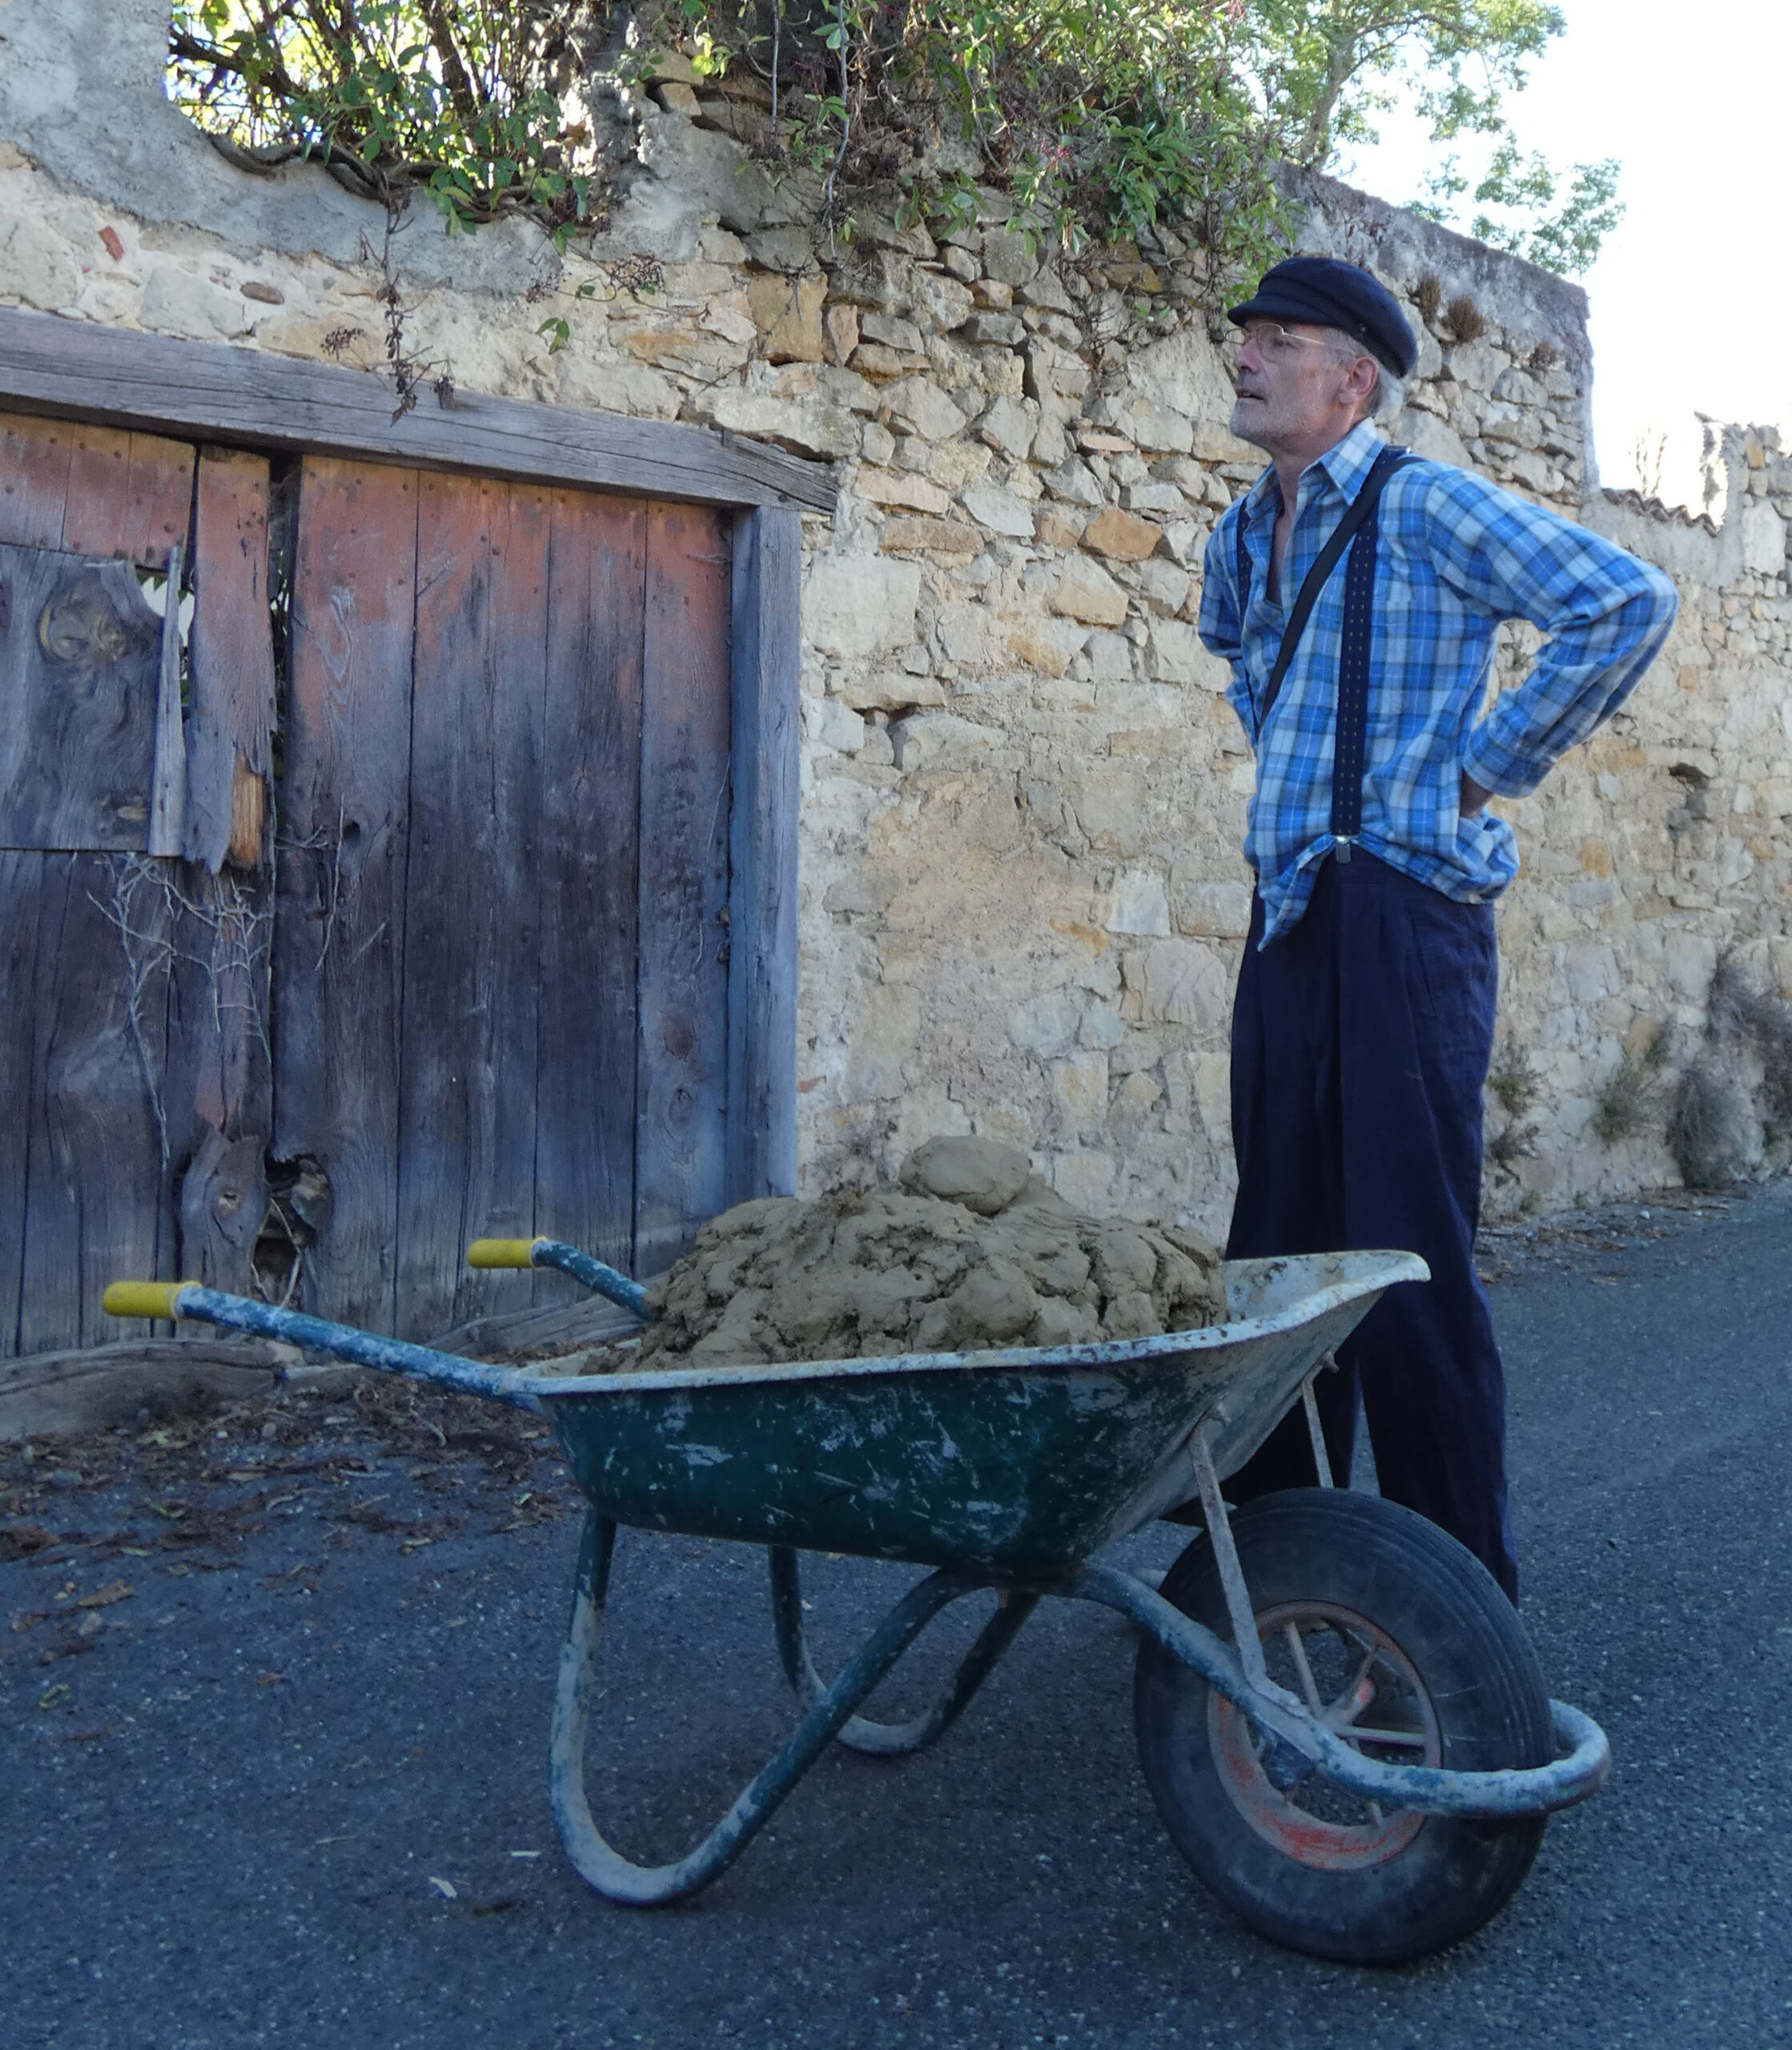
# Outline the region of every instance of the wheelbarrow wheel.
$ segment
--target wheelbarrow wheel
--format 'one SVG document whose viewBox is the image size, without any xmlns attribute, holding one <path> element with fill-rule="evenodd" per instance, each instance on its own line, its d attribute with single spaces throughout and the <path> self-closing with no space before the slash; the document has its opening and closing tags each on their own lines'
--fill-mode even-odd
<svg viewBox="0 0 1792 2050">
<path fill-rule="evenodd" d="M 1547 1690 L 1527 1633 L 1492 1577 L 1465 1548 L 1416 1514 L 1374 1497 L 1310 1489 L 1265 1497 L 1237 1510 L 1231 1522 L 1271 1677 L 1305 1699 L 1364 1755 L 1378 1761 L 1479 1771 L 1542 1766 L 1554 1756 Z M 1172 1839 L 1203 1882 L 1252 1928 L 1280 1944 L 1316 1956 L 1360 1964 L 1396 1964 L 1447 1948 L 1493 1919 L 1521 1884 L 1542 1839 L 1546 1818 L 1478 1822 L 1384 1808 L 1311 1773 L 1283 1791 L 1288 1775 L 1241 1713 L 1148 1636 L 1135 1666 L 1135 1724 L 1144 1775 Z M 1204 1535 L 1183 1553 L 1163 1582 L 1163 1597 L 1229 1642 L 1231 1631 L 1216 1562 Z"/>
</svg>

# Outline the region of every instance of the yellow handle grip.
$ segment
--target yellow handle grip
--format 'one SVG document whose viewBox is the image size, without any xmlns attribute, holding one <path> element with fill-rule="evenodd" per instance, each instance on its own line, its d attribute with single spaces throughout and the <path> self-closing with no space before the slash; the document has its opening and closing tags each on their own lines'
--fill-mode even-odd
<svg viewBox="0 0 1792 2050">
<path fill-rule="evenodd" d="M 532 1252 L 537 1240 L 502 1239 L 479 1239 L 468 1246 L 466 1256 L 468 1266 L 476 1268 L 525 1268 L 533 1265 Z"/>
<path fill-rule="evenodd" d="M 141 1281 L 117 1281 L 106 1287 L 102 1297 L 102 1307 L 106 1314 L 120 1317 L 172 1319 L 175 1316 L 175 1300 L 183 1288 L 200 1284 L 191 1282 L 163 1283 Z"/>
</svg>

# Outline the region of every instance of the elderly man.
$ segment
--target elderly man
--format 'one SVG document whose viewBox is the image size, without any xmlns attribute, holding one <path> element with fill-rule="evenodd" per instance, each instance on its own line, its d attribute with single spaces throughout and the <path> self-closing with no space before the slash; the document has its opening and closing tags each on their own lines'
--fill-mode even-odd
<svg viewBox="0 0 1792 2050">
<path fill-rule="evenodd" d="M 1517 1598 L 1504 1467 L 1504 1373 L 1473 1255 L 1480 1201 L 1484 1091 L 1493 1037 L 1498 965 L 1493 904 L 1518 870 L 1512 828 L 1484 809 L 1490 795 L 1523 797 L 1623 702 L 1669 633 L 1677 597 L 1662 574 L 1575 525 L 1465 471 L 1390 449 L 1370 426 L 1416 359 L 1415 340 L 1397 304 L 1366 271 L 1329 258 L 1296 257 L 1276 266 L 1229 317 L 1239 328 L 1232 431 L 1267 452 L 1272 467 L 1222 517 L 1207 546 L 1200 619 L 1203 641 L 1232 666 L 1228 695 L 1257 758 L 1244 851 L 1257 881 L 1232 1023 L 1231 1107 L 1239 1185 L 1227 1251 L 1234 1257 L 1370 1247 L 1417 1251 L 1433 1278 L 1390 1291 L 1364 1322 L 1318 1391 L 1333 1471 L 1348 1473 L 1359 1388 L 1382 1491 L 1457 1536 Z M 1312 1454 L 1298 1417 L 1286 1422 L 1227 1490 L 1240 1500 L 1313 1481 Z M 1549 637 L 1526 680 L 1483 709 L 1498 624 L 1522 617 Z"/>
</svg>

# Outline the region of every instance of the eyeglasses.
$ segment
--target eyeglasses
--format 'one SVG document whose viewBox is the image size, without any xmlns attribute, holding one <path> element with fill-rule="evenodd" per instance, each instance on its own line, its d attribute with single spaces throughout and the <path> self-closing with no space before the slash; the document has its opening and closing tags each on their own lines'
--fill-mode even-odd
<svg viewBox="0 0 1792 2050">
<path fill-rule="evenodd" d="M 1242 326 L 1232 351 L 1235 360 L 1246 345 L 1254 346 L 1260 356 L 1270 361 L 1292 362 L 1308 350 L 1326 350 L 1330 345 L 1326 337 L 1298 335 L 1280 324 L 1272 320 L 1253 320 Z"/>
</svg>

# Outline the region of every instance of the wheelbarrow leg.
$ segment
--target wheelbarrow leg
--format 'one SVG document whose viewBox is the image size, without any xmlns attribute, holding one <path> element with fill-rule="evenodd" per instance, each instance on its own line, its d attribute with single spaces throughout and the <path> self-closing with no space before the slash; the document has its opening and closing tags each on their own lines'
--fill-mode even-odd
<svg viewBox="0 0 1792 2050">
<path fill-rule="evenodd" d="M 957 1719 L 1006 1650 L 1040 1599 L 1038 1593 L 1004 1589 L 998 1608 L 961 1662 L 947 1688 L 930 1710 L 899 1724 L 885 1724 L 853 1714 L 841 1729 L 837 1740 L 862 1755 L 894 1758 L 914 1754 L 934 1742 Z M 812 1708 L 827 1692 L 806 1645 L 797 1554 L 786 1547 L 769 1547 L 773 1618 L 780 1658 L 790 1685 L 806 1708 Z"/>
<path fill-rule="evenodd" d="M 812 1703 L 795 1730 L 702 1842 L 681 1859 L 656 1867 L 641 1866 L 622 1857 L 606 1843 L 591 1817 L 585 1784 L 585 1752 L 599 1636 L 617 1526 L 593 1509 L 585 1519 L 569 1626 L 560 1663 L 550 1750 L 551 1799 L 561 1838 L 581 1878 L 597 1892 L 622 1904 L 645 1907 L 663 1905 L 698 1891 L 733 1861 L 934 1614 L 978 1583 L 942 1571 L 918 1583 L 890 1610 L 830 1686 Z"/>
</svg>

